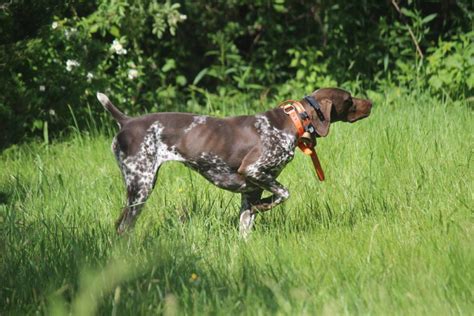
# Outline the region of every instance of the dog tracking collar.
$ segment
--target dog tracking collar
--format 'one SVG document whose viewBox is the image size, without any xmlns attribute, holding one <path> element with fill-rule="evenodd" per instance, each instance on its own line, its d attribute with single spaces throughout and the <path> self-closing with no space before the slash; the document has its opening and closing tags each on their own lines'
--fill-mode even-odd
<svg viewBox="0 0 474 316">
<path fill-rule="evenodd" d="M 304 97 L 304 101 L 305 99 L 309 104 L 315 110 L 318 117 L 321 121 L 325 121 L 325 118 L 323 113 L 322 113 L 320 104 L 318 102 L 313 96 L 309 95 Z"/>
<path fill-rule="evenodd" d="M 298 137 L 298 142 L 297 144 L 300 149 L 305 155 L 309 155 L 311 157 L 317 176 L 320 181 L 324 181 L 325 178 L 324 173 L 315 149 L 316 144 L 316 140 L 313 133 L 315 133 L 314 128 L 308 115 L 303 106 L 300 102 L 292 100 L 288 100 L 281 103 L 279 107 L 283 109 L 284 113 L 288 115 L 291 119 L 297 131 Z"/>
</svg>

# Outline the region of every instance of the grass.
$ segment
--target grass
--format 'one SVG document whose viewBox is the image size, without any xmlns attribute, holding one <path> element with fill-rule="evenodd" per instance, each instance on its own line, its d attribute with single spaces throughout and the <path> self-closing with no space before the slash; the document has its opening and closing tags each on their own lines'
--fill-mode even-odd
<svg viewBox="0 0 474 316">
<path fill-rule="evenodd" d="M 110 314 L 114 315 L 162 313 L 169 314 L 362 314 L 437 315 L 474 313 L 473 284 L 474 251 L 472 146 L 474 125 L 472 111 L 467 105 L 449 105 L 422 95 L 400 97 L 380 102 L 370 118 L 352 125 L 340 123 L 334 125 L 328 138 L 319 141 L 319 154 L 328 179 L 323 184 L 317 181 L 308 158 L 299 154 L 280 176 L 280 181 L 289 187 L 292 196 L 287 202 L 258 218 L 249 242 L 238 239 L 237 222 L 240 197 L 212 186 L 198 175 L 174 162 L 161 168 L 157 185 L 133 233 L 121 238 L 115 235 L 113 224 L 124 201 L 124 189 L 119 172 L 109 148 L 111 137 L 78 135 L 65 142 L 49 145 L 33 144 L 18 146 L 5 151 L 0 155 L 0 266 L 0 314 Z"/>
</svg>

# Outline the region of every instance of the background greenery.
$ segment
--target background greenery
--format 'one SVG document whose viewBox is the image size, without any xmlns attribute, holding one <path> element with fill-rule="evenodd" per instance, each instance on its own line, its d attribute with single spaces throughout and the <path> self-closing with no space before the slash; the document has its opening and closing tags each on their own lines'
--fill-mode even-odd
<svg viewBox="0 0 474 316">
<path fill-rule="evenodd" d="M 95 92 L 99 90 L 109 94 L 112 100 L 129 113 L 142 113 L 146 111 L 183 110 L 199 112 L 210 98 L 215 104 L 214 111 L 218 116 L 222 97 L 234 101 L 225 104 L 244 104 L 250 110 L 273 106 L 284 98 L 295 98 L 323 86 L 341 86 L 360 94 L 372 90 L 382 92 L 388 87 L 405 87 L 410 90 L 423 89 L 441 97 L 457 100 L 472 96 L 474 83 L 473 5 L 471 0 L 400 1 L 400 14 L 391 1 L 367 0 L 268 1 L 240 0 L 227 1 L 87 0 L 11 0 L 0 2 L 0 117 L 2 147 L 35 136 L 49 139 L 67 133 L 72 125 L 83 129 L 104 113 L 95 99 Z M 415 51 L 415 42 L 419 45 L 422 56 Z M 414 39 L 408 34 L 411 29 Z"/>
<path fill-rule="evenodd" d="M 364 0 L 268 1 L 234 1 L 75 0 L 0 0 L 0 285 L 0 314 L 50 314 L 54 315 L 129 314 L 368 314 L 425 315 L 474 314 L 473 154 L 474 126 L 472 107 L 474 78 L 473 5 L 471 0 L 393 1 Z M 124 186 L 109 146 L 117 127 L 95 99 L 96 90 L 106 92 L 117 105 L 132 115 L 152 111 L 190 111 L 220 116 L 253 113 L 270 109 L 286 98 L 297 98 L 322 86 L 341 86 L 356 95 L 370 97 L 375 104 L 370 118 L 354 124 L 335 123 L 328 138 L 320 140 L 317 148 L 328 179 L 323 184 L 317 181 L 308 159 L 299 154 L 278 179 L 290 188 L 291 199 L 259 218 L 248 243 L 238 239 L 237 223 L 240 196 L 218 189 L 178 163 L 162 167 L 157 185 L 132 234 L 117 238 L 112 225 L 125 201 Z"/>
</svg>

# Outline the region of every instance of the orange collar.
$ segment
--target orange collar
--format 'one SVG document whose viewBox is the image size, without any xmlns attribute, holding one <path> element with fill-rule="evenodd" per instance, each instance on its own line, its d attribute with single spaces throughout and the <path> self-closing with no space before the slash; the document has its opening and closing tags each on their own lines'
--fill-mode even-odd
<svg viewBox="0 0 474 316">
<path fill-rule="evenodd" d="M 297 144 L 300 149 L 305 154 L 310 156 L 312 160 L 317 175 L 320 181 L 324 181 L 325 178 L 324 173 L 315 150 L 315 140 L 311 134 L 311 133 L 307 131 L 315 128 L 312 125 L 311 120 L 309 116 L 300 102 L 292 100 L 288 100 L 283 102 L 279 105 L 283 110 L 291 119 L 297 131 L 298 135 L 298 139 Z"/>
</svg>

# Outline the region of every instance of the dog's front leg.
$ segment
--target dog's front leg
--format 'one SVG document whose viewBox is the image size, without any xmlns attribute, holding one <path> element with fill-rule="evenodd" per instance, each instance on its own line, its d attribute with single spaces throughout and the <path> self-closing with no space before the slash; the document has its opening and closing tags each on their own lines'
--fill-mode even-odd
<svg viewBox="0 0 474 316">
<path fill-rule="evenodd" d="M 240 231 L 240 235 L 246 240 L 252 228 L 256 215 L 256 213 L 252 211 L 252 205 L 258 204 L 260 200 L 261 195 L 263 191 L 262 189 L 256 189 L 255 191 L 251 192 L 242 193 L 241 198 L 240 221 L 240 226 L 239 224 Z"/>
<path fill-rule="evenodd" d="M 252 203 L 252 210 L 256 212 L 266 211 L 288 199 L 289 195 L 289 191 L 275 179 L 276 177 L 276 173 L 271 171 L 275 166 L 270 165 L 271 157 L 258 147 L 254 147 L 244 158 L 238 170 L 238 173 L 243 175 L 246 181 L 263 190 L 266 190 L 272 193 L 273 195 L 264 199 L 259 199 L 257 203 Z"/>
<path fill-rule="evenodd" d="M 272 167 L 269 162 L 270 159 L 264 155 L 262 149 L 258 147 L 254 147 L 244 158 L 237 172 L 244 176 L 246 181 L 251 187 L 255 187 L 259 189 L 259 194 L 254 196 L 250 202 L 248 195 L 242 194 L 242 205 L 240 217 L 240 230 L 243 237 L 246 237 L 251 229 L 256 213 L 266 211 L 288 199 L 289 195 L 289 191 L 275 179 L 277 173 L 272 171 Z M 263 190 L 266 190 L 272 193 L 272 196 L 262 199 L 260 197 Z"/>
<path fill-rule="evenodd" d="M 254 180 L 247 179 L 261 188 L 257 191 L 249 193 L 242 193 L 242 201 L 240 217 L 240 235 L 246 240 L 252 228 L 257 213 L 266 211 L 283 202 L 289 197 L 289 193 L 287 189 L 275 180 L 266 183 L 253 179 Z M 264 189 L 273 193 L 272 196 L 262 199 L 260 197 Z"/>
<path fill-rule="evenodd" d="M 256 203 L 252 205 L 252 212 L 263 212 L 269 210 L 274 207 L 280 204 L 289 198 L 289 192 L 287 188 L 286 188 L 277 181 L 268 175 L 259 179 L 248 179 L 253 183 L 263 189 L 268 191 L 272 193 L 272 195 L 266 198 L 260 200 Z"/>
</svg>

